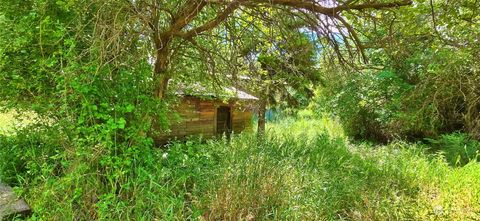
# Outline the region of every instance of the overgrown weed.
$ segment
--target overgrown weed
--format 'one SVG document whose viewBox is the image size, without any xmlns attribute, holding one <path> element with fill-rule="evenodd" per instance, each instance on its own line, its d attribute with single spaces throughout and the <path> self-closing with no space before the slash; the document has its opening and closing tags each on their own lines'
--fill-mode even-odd
<svg viewBox="0 0 480 221">
<path fill-rule="evenodd" d="M 340 131 L 341 127 L 327 119 L 293 118 L 269 125 L 266 136 L 261 138 L 249 133 L 234 136 L 230 139 L 179 142 L 171 144 L 168 149 L 137 148 L 133 154 L 115 155 L 101 145 L 89 148 L 75 149 L 54 140 L 43 140 L 41 135 L 32 134 L 27 138 L 20 133 L 14 136 L 2 137 L 0 157 L 9 160 L 0 162 L 2 180 L 18 186 L 18 190 L 34 208 L 33 220 L 97 219 L 102 220 L 340 220 L 454 220 L 480 219 L 480 165 L 474 160 L 462 167 L 451 167 L 442 154 L 432 155 L 423 145 L 397 142 L 384 146 L 373 146 L 369 144 L 351 144 Z"/>
</svg>

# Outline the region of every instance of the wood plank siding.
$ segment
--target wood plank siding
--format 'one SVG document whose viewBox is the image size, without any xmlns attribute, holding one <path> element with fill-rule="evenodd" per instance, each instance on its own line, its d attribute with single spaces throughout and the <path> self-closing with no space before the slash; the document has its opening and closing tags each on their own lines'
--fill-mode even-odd
<svg viewBox="0 0 480 221">
<path fill-rule="evenodd" d="M 173 108 L 178 116 L 177 118 L 173 112 L 169 120 L 170 120 L 170 132 L 164 132 L 157 136 L 155 140 L 156 144 L 164 144 L 173 139 L 182 139 L 189 136 L 202 136 L 206 138 L 212 138 L 220 135 L 225 132 L 232 131 L 235 133 L 239 133 L 245 130 L 252 129 L 252 111 L 234 102 L 226 103 L 220 100 L 215 99 L 211 100 L 202 99 L 197 97 L 190 96 L 186 96 Z M 230 131 L 220 127 L 220 125 L 229 125 Z M 227 110 L 230 112 L 227 114 Z"/>
</svg>

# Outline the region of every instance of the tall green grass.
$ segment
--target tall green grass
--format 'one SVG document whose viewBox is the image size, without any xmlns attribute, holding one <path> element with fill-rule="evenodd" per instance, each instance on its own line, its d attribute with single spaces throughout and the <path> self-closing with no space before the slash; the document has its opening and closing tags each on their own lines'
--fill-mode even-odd
<svg viewBox="0 0 480 221">
<path fill-rule="evenodd" d="M 230 140 L 222 139 L 203 142 L 195 140 L 171 144 L 168 149 L 144 149 L 138 157 L 132 159 L 129 168 L 119 169 L 102 167 L 101 157 L 106 151 L 100 146 L 80 149 L 58 145 L 41 137 L 27 138 L 38 142 L 21 142 L 15 137 L 3 138 L 0 143 L 4 147 L 0 151 L 0 160 L 10 155 L 9 162 L 17 162 L 14 168 L 10 163 L 0 162 L 1 175 L 9 178 L 34 209 L 32 219 L 49 220 L 95 219 L 104 220 L 470 220 L 480 220 L 480 165 L 473 161 L 462 167 L 451 167 L 441 154 L 432 155 L 421 145 L 398 142 L 385 146 L 372 146 L 368 144 L 351 144 L 344 135 L 339 125 L 327 118 L 317 119 L 307 117 L 299 119 L 290 118 L 268 126 L 266 137 L 258 137 L 254 134 L 244 134 L 233 136 Z M 65 150 L 70 154 L 58 154 Z"/>
</svg>

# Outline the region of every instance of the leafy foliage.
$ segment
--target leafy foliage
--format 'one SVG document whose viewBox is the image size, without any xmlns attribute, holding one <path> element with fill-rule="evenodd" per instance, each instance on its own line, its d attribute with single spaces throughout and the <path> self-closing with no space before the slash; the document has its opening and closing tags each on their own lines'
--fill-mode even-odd
<svg viewBox="0 0 480 221">
<path fill-rule="evenodd" d="M 0 6 L 0 105 L 2 109 L 34 116 L 34 122 L 0 137 L 0 180 L 16 186 L 17 190 L 34 208 L 33 220 L 112 220 L 277 219 L 281 220 L 336 219 L 376 220 L 395 219 L 479 219 L 479 192 L 478 143 L 467 136 L 479 137 L 479 93 L 478 1 L 467 0 L 446 2 L 420 0 L 408 9 L 399 8 L 412 1 L 340 1 L 328 6 L 311 1 L 281 0 L 211 1 L 178 0 L 172 1 L 137 1 L 5 0 Z M 315 84 L 321 85 L 311 109 L 324 117 L 317 121 L 310 111 L 301 112 L 305 119 L 287 119 L 270 128 L 266 136 L 244 134 L 228 139 L 175 143 L 156 149 L 151 138 L 167 130 L 175 98 L 167 93 L 170 79 L 186 83 L 205 82 L 216 88 L 236 83 L 241 75 L 249 75 L 251 89 L 281 107 L 307 104 Z M 427 155 L 424 146 L 396 142 L 387 146 L 373 148 L 368 144 L 351 145 L 338 125 L 329 121 L 328 112 L 333 112 L 344 124 L 347 134 L 360 138 L 389 141 L 397 137 L 434 137 L 429 140 L 434 150 L 443 150 L 444 157 Z M 356 60 L 371 57 L 371 65 L 363 67 Z M 464 133 L 435 136 L 458 130 Z M 326 64 L 342 64 L 341 69 Z M 399 10 L 373 10 L 394 7 Z"/>
<path fill-rule="evenodd" d="M 479 159 L 480 143 L 476 140 L 469 138 L 468 135 L 460 133 L 453 133 L 451 134 L 446 134 L 442 135 L 437 139 L 432 139 L 426 138 L 432 147 L 432 150 L 441 152 L 445 157 L 448 163 L 453 166 L 463 166 L 472 161 L 478 161 Z"/>
<path fill-rule="evenodd" d="M 325 104 L 345 122 L 346 129 L 354 136 L 379 140 L 388 140 L 394 137 L 415 139 L 438 136 L 443 133 L 449 133 L 460 130 L 478 139 L 479 100 L 478 85 L 480 85 L 478 55 L 480 51 L 476 43 L 480 24 L 477 1 L 466 0 L 452 2 L 428 1 L 417 1 L 414 8 L 395 12 L 383 12 L 367 19 L 356 17 L 350 17 L 357 24 L 365 24 L 362 38 L 365 42 L 366 51 L 372 62 L 361 69 L 338 72 L 329 67 L 324 68 L 329 83 L 318 96 L 325 98 Z M 372 79 L 372 75 L 384 75 L 385 72 L 394 77 L 394 81 L 387 82 Z M 323 100 L 318 106 L 325 105 Z M 371 28 L 377 31 L 367 31 Z M 366 100 L 361 105 L 360 100 Z"/>
<path fill-rule="evenodd" d="M 387 141 L 401 135 L 402 129 L 396 128 L 395 121 L 398 117 L 398 112 L 402 111 L 400 100 L 403 94 L 412 89 L 411 86 L 400 78 L 392 71 L 369 71 L 363 73 L 343 76 L 343 79 L 333 80 L 329 83 L 328 89 L 321 89 L 317 91 L 317 99 L 310 107 L 321 113 L 334 113 L 341 121 L 347 133 L 357 139 L 368 139 L 378 141 Z"/>
</svg>

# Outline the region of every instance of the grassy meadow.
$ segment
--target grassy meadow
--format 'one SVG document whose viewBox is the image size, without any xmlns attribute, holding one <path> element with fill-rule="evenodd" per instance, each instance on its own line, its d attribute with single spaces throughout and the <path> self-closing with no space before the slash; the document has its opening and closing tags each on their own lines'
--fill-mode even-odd
<svg viewBox="0 0 480 221">
<path fill-rule="evenodd" d="M 1 177 L 16 185 L 16 189 L 34 209 L 33 220 L 199 220 L 480 220 L 480 163 L 471 162 L 461 167 L 450 166 L 442 154 L 432 154 L 422 145 L 397 142 L 384 146 L 375 146 L 365 143 L 350 143 L 338 123 L 327 118 L 316 119 L 305 117 L 284 119 L 268 125 L 266 138 L 259 138 L 254 134 L 247 133 L 234 136 L 229 142 L 225 139 L 204 142 L 194 139 L 186 142 L 171 144 L 168 149 L 145 149 L 141 159 L 129 159 L 128 163 L 117 166 L 127 173 L 117 174 L 114 167 L 100 172 L 97 165 L 106 165 L 100 155 L 105 151 L 101 146 L 85 149 L 83 153 L 90 159 L 82 162 L 82 156 L 70 160 L 61 154 L 62 146 L 52 146 L 41 138 L 31 134 L 30 142 L 19 144 L 7 137 L 2 139 L 1 159 L 9 159 L 0 163 Z M 22 166 L 12 167 L 13 161 Z M 68 172 L 59 172 L 61 167 Z"/>
</svg>

